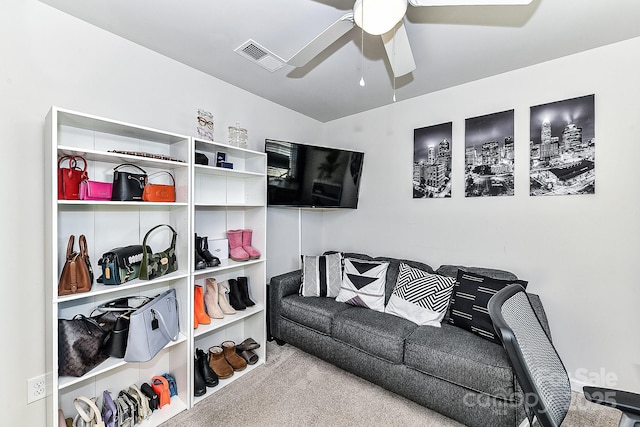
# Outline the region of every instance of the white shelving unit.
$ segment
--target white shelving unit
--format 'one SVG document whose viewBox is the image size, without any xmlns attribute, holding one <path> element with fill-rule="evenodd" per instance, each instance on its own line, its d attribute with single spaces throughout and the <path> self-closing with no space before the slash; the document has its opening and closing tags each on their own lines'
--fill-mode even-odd
<svg viewBox="0 0 640 427">
<path fill-rule="evenodd" d="M 217 391 L 264 363 L 266 338 L 266 154 L 214 142 L 194 139 L 194 151 L 206 155 L 209 160 L 209 165 L 194 164 L 193 170 L 194 194 L 193 199 L 194 233 L 202 237 L 207 237 L 208 241 L 227 238 L 227 230 L 252 229 L 252 244 L 261 254 L 260 259 L 238 262 L 228 259 L 222 260 L 220 266 L 199 270 L 192 269 L 193 284 L 201 286 L 206 292 L 206 278 L 215 278 L 218 282 L 242 276 L 248 277 L 250 297 L 256 304 L 233 315 L 227 315 L 222 319 L 211 319 L 211 324 L 198 326 L 193 332 L 193 352 L 197 348 L 207 351 L 212 346 L 219 345 L 227 339 L 238 343 L 250 337 L 261 345 L 254 351 L 260 359 L 255 365 L 248 365 L 247 369 L 235 373 L 230 379 L 220 380 L 218 387 L 208 388 L 204 396 L 194 398 L 194 404 L 212 395 Z M 233 170 L 215 166 L 218 151 L 226 153 L 226 162 L 233 163 Z"/>
<path fill-rule="evenodd" d="M 47 399 L 47 426 L 57 426 L 59 407 L 68 416 L 74 415 L 73 399 L 80 395 L 101 398 L 103 390 L 109 390 L 113 397 L 132 384 L 150 383 L 152 376 L 170 372 L 176 379 L 179 395 L 172 397 L 171 404 L 156 411 L 145 423 L 149 425 L 158 425 L 190 407 L 192 378 L 191 347 L 192 326 L 191 251 L 191 159 L 193 143 L 189 137 L 97 117 L 52 106 L 46 120 L 46 244 L 46 291 L 48 299 L 46 361 L 52 392 Z M 58 376 L 58 318 L 70 318 L 79 313 L 87 316 L 101 303 L 123 296 L 136 295 L 152 296 L 171 288 L 175 289 L 179 305 L 180 336 L 176 342 L 172 342 L 150 361 L 143 363 L 127 363 L 122 359 L 110 358 L 81 377 Z M 179 270 L 155 280 L 145 281 L 138 279 L 116 286 L 93 283 L 91 291 L 65 296 L 57 296 L 58 279 L 64 263 L 67 242 L 70 235 L 78 236 L 85 234 L 96 280 L 101 274 L 98 261 L 102 254 L 115 247 L 141 243 L 147 231 L 156 224 L 171 224 L 178 234 L 177 251 Z M 131 163 L 141 167 L 149 174 L 162 170 L 170 171 L 176 179 L 176 203 L 170 203 L 57 200 L 57 160 L 64 155 L 79 155 L 86 159 L 88 176 L 91 180 L 112 182 L 113 168 L 123 163 Z M 159 231 L 152 234 L 148 242 L 152 249 L 163 250 L 170 244 L 170 234 Z M 166 160 L 116 153 L 111 150 L 152 153 L 177 160 Z"/>
<path fill-rule="evenodd" d="M 133 384 L 149 383 L 154 375 L 170 373 L 176 378 L 178 392 L 169 405 L 155 411 L 143 425 L 156 426 L 185 410 L 264 363 L 266 337 L 266 154 L 76 112 L 53 106 L 46 118 L 45 172 L 46 182 L 46 287 L 47 303 L 46 363 L 52 392 L 47 398 L 47 426 L 57 427 L 59 407 L 68 417 L 75 413 L 72 400 L 79 395 L 101 398 L 103 390 L 109 390 L 115 398 L 119 391 Z M 99 304 L 119 297 L 135 295 L 153 296 L 170 288 L 175 288 L 179 305 L 180 336 L 176 342 L 171 342 L 148 363 L 127 363 L 122 359 L 110 358 L 79 378 L 58 376 L 58 318 L 71 318 L 77 314 L 90 315 Z M 63 266 L 69 235 L 77 236 L 85 234 L 96 280 L 102 273 L 97 263 L 102 254 L 115 247 L 141 243 L 147 231 L 157 224 L 170 224 L 178 232 L 177 251 L 179 270 L 155 280 L 147 281 L 137 279 L 117 286 L 94 283 L 90 292 L 61 296 L 57 294 L 58 280 Z M 80 155 L 87 160 L 87 172 L 91 180 L 109 182 L 113 180 L 113 168 L 123 163 L 131 163 L 141 167 L 149 174 L 163 170 L 172 172 L 176 183 L 176 202 L 170 203 L 57 200 L 57 160 L 64 155 Z M 206 350 L 227 340 L 241 342 L 249 336 L 262 345 L 255 351 L 260 361 L 208 390 L 206 396 L 194 398 L 193 387 L 195 348 Z M 194 285 L 205 285 L 206 278 L 213 277 L 219 280 L 248 276 L 251 298 L 257 305 L 194 329 Z M 240 262 L 225 260 L 215 268 L 194 270 L 195 233 L 213 240 L 226 238 L 226 231 L 231 229 L 252 229 L 252 246 L 262 253 L 259 259 Z M 148 242 L 152 249 L 163 250 L 169 245 L 169 233 L 158 230 Z M 215 167 L 215 155 L 221 151 L 225 152 L 234 169 Z M 170 160 L 117 153 L 112 150 L 158 154 Z M 194 164 L 196 150 L 210 158 L 210 166 Z"/>
</svg>

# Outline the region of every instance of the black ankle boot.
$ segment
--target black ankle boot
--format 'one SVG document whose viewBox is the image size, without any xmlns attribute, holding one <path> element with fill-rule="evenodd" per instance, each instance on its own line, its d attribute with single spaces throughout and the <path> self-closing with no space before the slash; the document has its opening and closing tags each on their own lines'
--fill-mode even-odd
<svg viewBox="0 0 640 427">
<path fill-rule="evenodd" d="M 239 288 L 237 280 L 233 279 L 228 279 L 229 287 L 229 302 L 232 307 L 237 310 L 243 310 L 247 308 L 247 306 L 241 298 L 241 294 Z"/>
<path fill-rule="evenodd" d="M 206 386 L 200 369 L 198 369 L 199 362 L 199 358 L 195 356 L 196 367 L 194 370 L 194 396 L 196 397 L 203 396 L 206 392 Z"/>
<path fill-rule="evenodd" d="M 212 369 L 209 364 L 208 357 L 207 353 L 200 349 L 196 349 L 196 353 L 197 357 L 195 370 L 199 370 L 204 382 L 207 387 L 213 387 L 217 386 L 219 382 L 219 378 Z"/>
<path fill-rule="evenodd" d="M 201 257 L 205 260 L 207 267 L 214 267 L 220 265 L 220 260 L 208 251 L 208 244 L 207 237 L 196 237 L 196 249 L 199 253 Z"/>
<path fill-rule="evenodd" d="M 248 308 L 256 304 L 250 299 L 249 294 L 248 277 L 244 276 L 240 276 L 242 277 L 237 277 L 238 286 L 240 293 L 241 300 L 242 300 Z"/>
<path fill-rule="evenodd" d="M 207 268 L 207 265 L 205 259 L 200 255 L 200 251 L 198 249 L 199 246 L 198 243 L 199 236 L 198 238 L 196 233 L 196 237 L 194 250 L 195 266 L 195 270 L 199 270 Z"/>
</svg>

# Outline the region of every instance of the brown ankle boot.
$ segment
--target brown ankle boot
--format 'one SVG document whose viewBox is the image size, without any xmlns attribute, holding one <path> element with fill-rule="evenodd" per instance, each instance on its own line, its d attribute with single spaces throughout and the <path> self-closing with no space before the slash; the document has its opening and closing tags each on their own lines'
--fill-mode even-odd
<svg viewBox="0 0 640 427">
<path fill-rule="evenodd" d="M 223 350 L 220 346 L 214 346 L 209 349 L 209 365 L 214 372 L 215 372 L 219 379 L 225 379 L 230 377 L 233 375 L 234 371 L 233 367 L 228 363 L 225 357 Z"/>
<path fill-rule="evenodd" d="M 234 341 L 224 341 L 221 345 L 224 352 L 224 356 L 228 363 L 232 366 L 233 370 L 237 371 L 241 371 L 245 369 L 247 365 L 247 361 L 236 353 L 236 347 Z"/>
</svg>

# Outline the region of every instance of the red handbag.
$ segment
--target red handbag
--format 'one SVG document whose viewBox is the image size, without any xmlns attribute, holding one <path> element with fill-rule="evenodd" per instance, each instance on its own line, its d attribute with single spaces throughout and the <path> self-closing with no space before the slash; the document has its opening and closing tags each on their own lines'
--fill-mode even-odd
<svg viewBox="0 0 640 427">
<path fill-rule="evenodd" d="M 145 178 L 145 185 L 143 191 L 142 200 L 149 202 L 175 202 L 176 198 L 175 189 L 175 181 L 173 175 L 169 172 L 165 171 L 161 171 L 152 174 Z M 171 185 L 161 184 L 153 184 L 149 182 L 149 178 L 155 175 L 158 175 L 163 173 L 170 176 L 172 183 Z"/>
<path fill-rule="evenodd" d="M 58 161 L 58 200 L 79 200 L 80 196 L 80 185 L 82 180 L 88 178 L 86 170 L 88 164 L 83 156 L 62 156 Z M 78 160 L 82 160 L 83 164 L 83 169 L 78 168 Z M 66 159 L 68 167 L 61 166 Z"/>
<path fill-rule="evenodd" d="M 170 391 L 168 381 L 162 376 L 153 376 L 152 379 L 151 386 L 153 390 L 158 396 L 159 403 L 158 404 L 158 408 L 162 408 L 165 404 L 170 404 Z"/>
</svg>

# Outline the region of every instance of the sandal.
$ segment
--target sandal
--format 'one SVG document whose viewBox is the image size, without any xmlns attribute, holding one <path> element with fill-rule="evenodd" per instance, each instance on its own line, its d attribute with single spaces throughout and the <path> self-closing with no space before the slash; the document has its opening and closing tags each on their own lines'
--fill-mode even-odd
<svg viewBox="0 0 640 427">
<path fill-rule="evenodd" d="M 236 349 L 240 352 L 241 352 L 249 350 L 253 350 L 258 348 L 261 346 L 252 338 L 247 338 L 241 343 L 236 345 Z"/>
<path fill-rule="evenodd" d="M 246 360 L 247 364 L 251 365 L 255 364 L 258 360 L 259 358 L 257 354 L 250 350 L 245 350 L 240 352 L 239 351 L 240 356 Z"/>
</svg>

